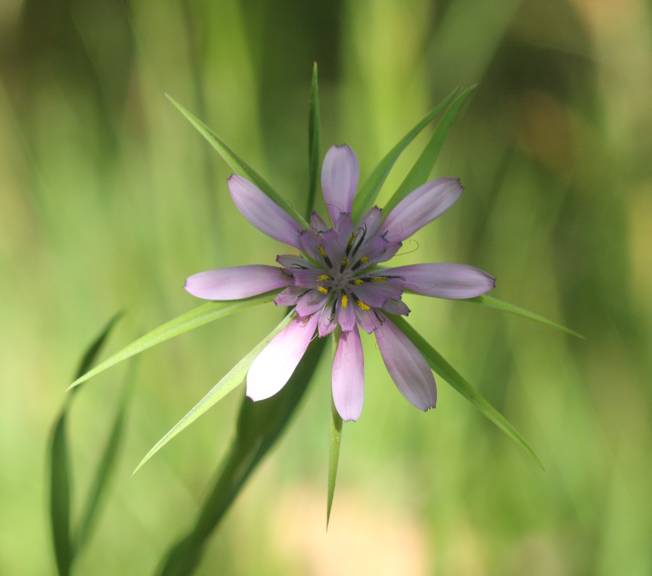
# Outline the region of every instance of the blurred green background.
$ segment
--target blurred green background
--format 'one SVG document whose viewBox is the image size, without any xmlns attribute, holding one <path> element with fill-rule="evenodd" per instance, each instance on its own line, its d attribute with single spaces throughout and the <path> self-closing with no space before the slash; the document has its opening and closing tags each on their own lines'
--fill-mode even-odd
<svg viewBox="0 0 652 576">
<path fill-rule="evenodd" d="M 195 112 L 299 207 L 307 192 L 307 102 L 312 61 L 320 64 L 323 148 L 344 141 L 357 151 L 364 176 L 409 127 L 455 86 L 481 83 L 470 106 L 451 132 L 436 173 L 461 177 L 466 191 L 457 206 L 408 245 L 397 262 L 460 261 L 486 268 L 499 279 L 495 295 L 563 322 L 586 335 L 584 342 L 526 321 L 468 304 L 407 297 L 414 325 L 518 427 L 546 463 L 544 472 L 441 380 L 438 409 L 423 415 L 404 402 L 385 372 L 372 340 L 368 341 L 366 403 L 361 421 L 345 427 L 338 489 L 330 531 L 324 530 L 329 414 L 329 368 L 326 361 L 287 434 L 248 485 L 208 548 L 199 574 L 648 575 L 652 573 L 651 420 L 652 226 L 652 5 L 642 0 L 502 1 L 357 0 L 326 2 L 245 0 L 1 0 L 0 5 L 0 407 L 0 574 L 35 575 L 55 573 L 47 516 L 46 448 L 48 433 L 81 350 L 113 312 L 124 307 L 129 314 L 112 339 L 110 350 L 196 304 L 182 289 L 186 275 L 216 266 L 271 262 L 280 248 L 247 224 L 231 204 L 226 187 L 227 167 L 163 97 L 166 91 Z M 168 545 L 190 524 L 230 440 L 240 390 L 171 444 L 133 479 L 130 472 L 148 448 L 276 322 L 280 313 L 271 306 L 245 311 L 143 355 L 130 408 L 126 443 L 96 535 L 76 566 L 78 575 L 150 574 Z M 75 403 L 72 419 L 76 496 L 84 494 L 119 396 L 124 370 L 117 368 L 88 386 Z M 381 201 L 390 196 L 425 142 L 425 134 L 406 154 L 383 189 Z"/>
</svg>

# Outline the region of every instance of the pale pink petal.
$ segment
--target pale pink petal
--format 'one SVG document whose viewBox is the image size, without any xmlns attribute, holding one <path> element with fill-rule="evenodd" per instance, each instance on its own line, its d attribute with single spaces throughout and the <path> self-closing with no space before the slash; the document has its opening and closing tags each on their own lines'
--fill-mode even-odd
<svg viewBox="0 0 652 576">
<path fill-rule="evenodd" d="M 265 265 L 251 265 L 245 266 L 217 269 L 198 273 L 191 276 L 186 280 L 185 289 L 194 296 L 208 300 L 236 300 L 261 294 L 287 286 L 292 283 L 292 279 L 279 268 Z"/>
</svg>

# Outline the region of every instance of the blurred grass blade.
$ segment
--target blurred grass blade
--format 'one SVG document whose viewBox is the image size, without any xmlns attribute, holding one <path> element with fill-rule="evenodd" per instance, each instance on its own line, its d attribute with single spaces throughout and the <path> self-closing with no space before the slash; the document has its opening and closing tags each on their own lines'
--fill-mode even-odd
<svg viewBox="0 0 652 576">
<path fill-rule="evenodd" d="M 65 409 L 58 418 L 52 433 L 49 453 L 50 467 L 50 516 L 52 535 L 57 568 L 59 576 L 67 576 L 70 572 L 74 554 L 70 531 L 71 487 L 70 469 L 66 436 L 66 414 Z"/>
<path fill-rule="evenodd" d="M 75 551 L 71 533 L 71 476 L 66 431 L 67 414 L 72 396 L 68 395 L 52 430 L 49 451 L 50 485 L 50 518 L 53 542 L 58 574 L 61 576 L 70 574 Z M 93 365 L 121 314 L 117 312 L 107 323 L 83 353 L 76 373 L 77 377 L 84 373 Z"/>
<path fill-rule="evenodd" d="M 392 320 L 407 336 L 421 352 L 433 371 L 440 376 L 459 393 L 472 403 L 479 411 L 536 460 L 540 467 L 544 467 L 534 451 L 510 422 L 487 401 L 482 394 L 473 387 L 402 317 L 391 315 Z"/>
<path fill-rule="evenodd" d="M 134 363 L 127 373 L 126 379 L 110 432 L 96 470 L 95 476 L 83 510 L 79 526 L 76 532 L 74 540 L 75 553 L 78 554 L 88 541 L 96 522 L 111 478 L 116 464 L 124 433 L 128 401 L 134 380 Z"/>
<path fill-rule="evenodd" d="M 175 100 L 169 95 L 165 95 L 170 101 L 192 125 L 211 145 L 215 149 L 234 172 L 247 178 L 256 185 L 275 202 L 283 208 L 299 222 L 302 226 L 307 227 L 307 223 L 301 214 L 273 189 L 269 183 L 241 158 L 218 136 L 202 121 Z"/>
<path fill-rule="evenodd" d="M 318 66 L 316 62 L 313 65 L 312 81 L 309 104 L 309 189 L 306 213 L 306 220 L 309 220 L 314 207 L 319 182 L 320 148 L 320 109 L 318 79 Z"/>
<path fill-rule="evenodd" d="M 134 470 L 134 474 L 160 450 L 175 437 L 188 427 L 242 383 L 252 362 L 272 338 L 286 326 L 292 317 L 289 313 L 278 325 L 230 370 L 216 385 L 212 387 L 204 397 L 151 448 Z"/>
<path fill-rule="evenodd" d="M 419 122 L 387 153 L 361 186 L 355 198 L 353 208 L 353 218 L 355 222 L 368 210 L 373 206 L 382 186 L 398 158 L 407 147 L 426 126 L 432 122 L 434 118 L 447 108 L 457 93 L 458 89 L 454 89 L 447 97 L 436 106 Z"/>
<path fill-rule="evenodd" d="M 104 346 L 109 336 L 116 324 L 122 316 L 124 312 L 120 311 L 111 317 L 102 330 L 88 347 L 84 353 L 79 363 L 77 370 L 75 374 L 75 378 L 78 378 L 90 369 Z"/>
<path fill-rule="evenodd" d="M 473 85 L 456 95 L 437 124 L 433 133 L 428 143 L 410 171 L 388 203 L 384 208 L 384 213 L 388 214 L 405 196 L 427 181 L 435 165 L 448 134 L 449 129 L 457 117 L 463 106 L 474 91 L 477 85 Z"/>
<path fill-rule="evenodd" d="M 206 324 L 233 314 L 247 308 L 272 301 L 278 292 L 272 292 L 240 301 L 209 302 L 199 306 L 161 325 L 133 342 L 91 370 L 80 376 L 71 384 L 70 388 L 75 387 L 105 371 L 113 366 L 168 340 L 193 330 Z"/>
<path fill-rule="evenodd" d="M 555 322 L 545 317 L 523 308 L 501 300 L 491 296 L 485 295 L 466 300 L 466 301 L 483 305 L 487 307 L 506 312 L 540 323 L 564 332 L 568 334 L 581 339 L 586 339 L 583 335 L 569 328 Z"/>
<path fill-rule="evenodd" d="M 323 351 L 326 339 L 318 339 L 312 343 L 287 385 L 278 394 L 267 400 L 255 403 L 247 398 L 243 399 L 237 425 L 236 437 L 222 466 L 211 491 L 202 505 L 192 529 L 172 546 L 166 555 L 158 573 L 163 576 L 190 576 L 198 567 L 206 544 L 253 471 L 282 433 L 299 404 L 314 374 Z"/>
<path fill-rule="evenodd" d="M 337 477 L 340 449 L 343 422 L 333 403 L 331 409 L 332 416 L 331 419 L 331 428 L 329 458 L 328 489 L 327 502 L 327 515 L 326 524 L 327 530 L 329 525 Z"/>
</svg>

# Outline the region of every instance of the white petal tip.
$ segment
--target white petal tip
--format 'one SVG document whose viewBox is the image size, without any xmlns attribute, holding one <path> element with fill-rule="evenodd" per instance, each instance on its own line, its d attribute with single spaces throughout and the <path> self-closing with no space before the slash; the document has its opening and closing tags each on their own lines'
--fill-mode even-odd
<svg viewBox="0 0 652 576">
<path fill-rule="evenodd" d="M 252 390 L 247 387 L 246 393 L 246 397 L 254 402 L 258 402 L 266 399 L 270 397 L 270 396 L 259 390 Z"/>
<path fill-rule="evenodd" d="M 359 416 L 354 416 L 356 417 L 351 416 L 347 417 L 341 416 L 343 421 L 346 422 L 357 422 L 359 418 Z"/>
</svg>

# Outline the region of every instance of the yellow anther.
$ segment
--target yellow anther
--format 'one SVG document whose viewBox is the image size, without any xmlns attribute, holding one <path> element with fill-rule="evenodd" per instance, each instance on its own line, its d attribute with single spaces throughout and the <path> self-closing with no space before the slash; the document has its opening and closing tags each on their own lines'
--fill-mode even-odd
<svg viewBox="0 0 652 576">
<path fill-rule="evenodd" d="M 331 280 L 331 277 L 329 275 L 325 274 L 321 274 L 318 278 L 319 281 L 326 281 Z"/>
<path fill-rule="evenodd" d="M 342 309 L 345 309 L 348 305 L 348 297 L 345 293 L 341 298 L 341 305 Z"/>
<path fill-rule="evenodd" d="M 319 252 L 322 257 L 326 256 L 326 252 L 324 247 L 321 244 L 319 247 Z"/>
<path fill-rule="evenodd" d="M 346 257 L 344 257 L 341 265 L 342 267 L 346 267 L 349 263 L 349 259 Z"/>
<path fill-rule="evenodd" d="M 370 259 L 366 256 L 364 256 L 360 258 L 360 262 L 362 262 L 362 264 L 367 264 L 369 260 Z"/>
<path fill-rule="evenodd" d="M 366 303 L 361 300 L 357 300 L 357 302 L 356 302 L 358 306 L 362 311 L 366 311 L 370 310 L 370 308 Z"/>
<path fill-rule="evenodd" d="M 353 283 L 358 286 L 363 285 L 364 283 L 364 281 L 358 278 L 357 278 L 353 280 Z"/>
<path fill-rule="evenodd" d="M 386 282 L 387 279 L 384 277 L 377 276 L 372 278 L 372 282 L 377 283 L 381 283 Z"/>
<path fill-rule="evenodd" d="M 319 286 L 317 289 L 320 293 L 324 294 L 328 294 L 328 288 L 327 288 L 323 286 Z"/>
</svg>

